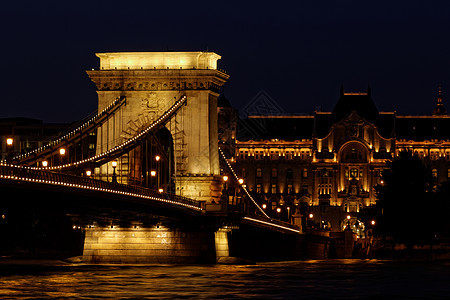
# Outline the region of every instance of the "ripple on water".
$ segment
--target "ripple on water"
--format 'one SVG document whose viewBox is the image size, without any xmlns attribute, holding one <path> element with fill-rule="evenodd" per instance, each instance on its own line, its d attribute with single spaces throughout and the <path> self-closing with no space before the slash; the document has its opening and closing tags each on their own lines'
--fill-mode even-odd
<svg viewBox="0 0 450 300">
<path fill-rule="evenodd" d="M 247 266 L 213 265 L 171 265 L 131 266 L 69 266 L 57 268 L 41 268 L 39 272 L 27 272 L 23 270 L 9 270 L 1 269 L 0 298 L 5 299 L 28 298 L 71 298 L 90 299 L 94 298 L 105 299 L 111 298 L 186 299 L 231 299 L 254 298 L 286 299 L 339 297 L 348 299 L 369 298 L 410 298 L 419 299 L 440 298 L 445 299 L 450 291 L 448 284 L 450 277 L 448 270 L 449 265 L 444 263 L 422 264 L 413 264 L 384 261 L 339 260 L 311 261 L 268 263 Z"/>
</svg>

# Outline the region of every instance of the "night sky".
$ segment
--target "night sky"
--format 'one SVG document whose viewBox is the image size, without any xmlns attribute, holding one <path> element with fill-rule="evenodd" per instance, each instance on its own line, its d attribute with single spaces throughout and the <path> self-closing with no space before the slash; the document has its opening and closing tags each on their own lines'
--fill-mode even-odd
<svg viewBox="0 0 450 300">
<path fill-rule="evenodd" d="M 95 110 L 97 103 L 95 88 L 84 71 L 99 66 L 95 52 L 138 51 L 213 51 L 223 56 L 218 65 L 231 76 L 224 93 L 236 108 L 243 108 L 259 91 L 264 90 L 287 112 L 311 113 L 319 105 L 324 112 L 332 110 L 339 96 L 339 89 L 342 83 L 346 91 L 365 91 L 369 83 L 374 101 L 380 111 L 391 111 L 395 109 L 401 114 L 431 114 L 436 101 L 438 83 L 443 85 L 445 107 L 450 110 L 450 1 L 301 1 L 293 2 L 275 1 L 254 3 L 215 1 L 200 2 L 190 1 L 109 1 L 13 1 L 1 5 L 0 20 L 2 34 L 0 51 L 2 60 L 1 85 L 2 95 L 0 117 L 28 117 L 42 119 L 46 122 L 69 122 L 81 119 Z"/>
</svg>

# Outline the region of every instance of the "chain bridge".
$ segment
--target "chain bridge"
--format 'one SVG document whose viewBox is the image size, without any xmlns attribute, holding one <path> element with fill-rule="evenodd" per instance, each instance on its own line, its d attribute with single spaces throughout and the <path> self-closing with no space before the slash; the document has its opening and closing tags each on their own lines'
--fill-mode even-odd
<svg viewBox="0 0 450 300">
<path fill-rule="evenodd" d="M 148 53 L 99 53 L 100 69 L 86 72 L 96 85 L 99 100 L 98 111 L 46 145 L 0 163 L 0 186 L 4 194 L 1 206 L 11 209 L 28 206 L 48 210 L 58 207 L 71 219 L 73 230 L 79 231 L 83 239 L 83 261 L 90 263 L 120 263 L 215 262 L 222 257 L 235 256 L 253 259 L 298 258 L 304 255 L 301 231 L 297 226 L 270 218 L 254 199 L 239 179 L 228 160 L 218 146 L 217 105 L 219 89 L 230 76 L 216 68 L 219 55 L 209 52 L 152 52 Z M 97 135 L 96 154 L 88 156 L 82 147 L 83 141 L 93 134 Z M 224 194 L 223 173 L 230 174 L 228 184 L 234 186 L 236 192 L 231 202 Z"/>
</svg>

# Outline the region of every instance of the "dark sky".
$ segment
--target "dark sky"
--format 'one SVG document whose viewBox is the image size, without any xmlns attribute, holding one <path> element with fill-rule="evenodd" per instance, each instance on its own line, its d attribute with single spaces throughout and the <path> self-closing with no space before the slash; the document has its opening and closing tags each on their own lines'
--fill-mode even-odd
<svg viewBox="0 0 450 300">
<path fill-rule="evenodd" d="M 1 79 L 2 101 L 0 117 L 33 117 L 49 122 L 68 122 L 78 120 L 95 110 L 97 102 L 95 88 L 84 71 L 100 66 L 94 52 L 133 51 L 167 51 L 211 50 L 223 56 L 218 65 L 231 75 L 225 91 L 233 105 L 240 108 L 247 104 L 259 91 L 264 90 L 287 112 L 311 112 L 319 105 L 324 112 L 332 110 L 337 100 L 341 83 L 349 91 L 364 91 L 370 83 L 374 100 L 380 111 L 391 111 L 395 109 L 401 114 L 431 114 L 435 104 L 438 84 L 442 83 L 444 91 L 444 104 L 450 110 L 450 1 L 295 1 L 260 1 L 255 3 L 222 1 L 195 2 L 153 1 L 25 1 L 0 5 L 2 75 Z"/>
</svg>

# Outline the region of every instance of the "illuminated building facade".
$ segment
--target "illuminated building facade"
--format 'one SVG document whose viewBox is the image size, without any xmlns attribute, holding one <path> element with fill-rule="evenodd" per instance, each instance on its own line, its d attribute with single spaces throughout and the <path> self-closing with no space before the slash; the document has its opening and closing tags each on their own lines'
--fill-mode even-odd
<svg viewBox="0 0 450 300">
<path fill-rule="evenodd" d="M 370 88 L 364 93 L 345 93 L 342 87 L 338 101 L 332 112 L 316 112 L 312 115 L 288 115 L 251 116 L 239 122 L 235 145 L 234 159 L 237 172 L 244 179 L 247 186 L 255 195 L 275 215 L 276 209 L 281 207 L 285 211 L 283 219 L 290 219 L 289 211 L 302 211 L 302 215 L 311 215 L 309 222 L 315 226 L 340 231 L 349 223 L 358 226 L 357 213 L 364 207 L 375 204 L 376 197 L 373 185 L 382 184 L 381 173 L 386 166 L 386 160 L 391 159 L 402 150 L 411 150 L 429 163 L 437 182 L 446 181 L 450 175 L 450 119 L 444 107 L 440 89 L 436 107 L 432 114 L 423 116 L 403 116 L 393 112 L 379 112 L 371 97 Z"/>
</svg>

